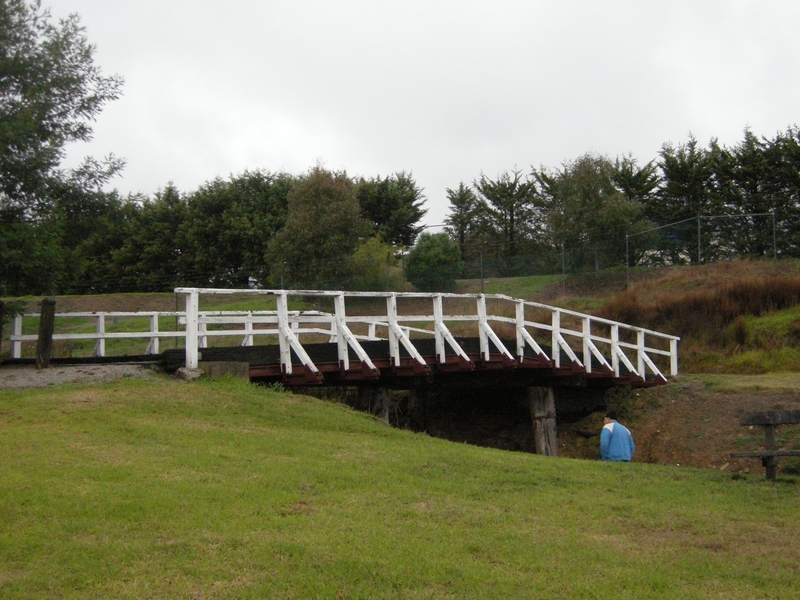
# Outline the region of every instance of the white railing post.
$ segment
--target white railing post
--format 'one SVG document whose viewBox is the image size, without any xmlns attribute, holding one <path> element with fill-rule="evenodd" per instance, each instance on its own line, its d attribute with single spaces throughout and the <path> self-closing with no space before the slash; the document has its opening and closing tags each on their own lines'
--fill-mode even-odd
<svg viewBox="0 0 800 600">
<path fill-rule="evenodd" d="M 637 350 L 638 366 L 638 370 L 640 377 L 644 380 L 646 379 L 645 360 L 645 332 L 641 330 L 637 330 Z"/>
<path fill-rule="evenodd" d="M 582 318 L 582 325 L 583 357 L 583 361 L 587 374 L 592 372 L 591 335 L 591 324 L 590 319 L 587 315 Z"/>
<path fill-rule="evenodd" d="M 14 317 L 13 326 L 13 335 L 18 336 L 22 335 L 22 316 L 23 315 L 19 314 Z M 21 351 L 22 341 L 13 341 L 12 344 L 11 358 L 21 358 Z"/>
<path fill-rule="evenodd" d="M 334 296 L 335 318 L 337 333 L 338 357 L 340 364 L 344 370 L 349 370 L 349 365 L 348 342 L 343 332 L 346 327 L 345 298 L 343 292 Z"/>
<path fill-rule="evenodd" d="M 243 346 L 253 346 L 253 317 L 252 312 L 248 312 L 244 322 L 245 335 L 243 340 L 241 344 Z"/>
<path fill-rule="evenodd" d="M 197 369 L 199 360 L 198 333 L 199 307 L 199 295 L 196 289 L 185 291 L 186 323 L 185 341 L 186 347 L 186 368 Z"/>
<path fill-rule="evenodd" d="M 553 358 L 555 368 L 560 368 L 561 364 L 560 357 L 560 310 L 553 310 L 551 323 L 552 325 L 552 360 Z"/>
<path fill-rule="evenodd" d="M 288 317 L 288 302 L 286 293 L 284 292 L 277 295 L 277 308 L 278 332 L 280 351 L 280 359 L 283 373 L 288 375 L 292 374 L 291 343 L 286 333 L 291 331 L 291 328 Z"/>
<path fill-rule="evenodd" d="M 153 335 L 150 339 L 145 354 L 159 354 L 159 338 L 157 335 Z M 159 320 L 158 313 L 153 313 L 150 317 L 150 334 L 156 334 L 159 332 Z"/>
<path fill-rule="evenodd" d="M 386 298 L 387 310 L 388 333 L 389 343 L 390 358 L 392 362 L 396 367 L 400 366 L 399 340 L 396 333 L 397 319 L 397 310 L 396 295 L 393 293 Z"/>
<path fill-rule="evenodd" d="M 670 339 L 670 372 L 673 377 L 678 375 L 678 339 Z"/>
<path fill-rule="evenodd" d="M 620 373 L 619 348 L 619 327 L 616 323 L 611 326 L 611 348 L 612 368 L 616 377 L 619 377 Z"/>
<path fill-rule="evenodd" d="M 485 361 L 490 361 L 490 350 L 487 333 L 485 331 L 485 327 L 488 327 L 485 297 L 482 293 L 477 300 L 477 307 L 479 326 L 480 351 Z"/>
<path fill-rule="evenodd" d="M 94 350 L 94 356 L 101 357 L 105 356 L 105 314 L 98 314 L 96 318 L 96 331 L 97 337 Z"/>
<path fill-rule="evenodd" d="M 198 317 L 198 324 L 199 346 L 201 348 L 207 348 L 208 344 L 208 336 L 204 335 L 207 330 L 207 323 L 200 321 L 199 316 Z"/>
<path fill-rule="evenodd" d="M 441 294 L 435 294 L 433 298 L 434 326 L 435 346 L 436 355 L 440 363 L 446 363 L 446 356 L 444 336 L 442 332 L 442 329 L 444 325 L 443 312 L 443 304 Z"/>
<path fill-rule="evenodd" d="M 516 301 L 516 330 L 517 352 L 518 358 L 521 362 L 524 356 L 525 342 L 525 338 L 523 333 L 525 330 L 525 305 L 523 300 Z"/>
</svg>

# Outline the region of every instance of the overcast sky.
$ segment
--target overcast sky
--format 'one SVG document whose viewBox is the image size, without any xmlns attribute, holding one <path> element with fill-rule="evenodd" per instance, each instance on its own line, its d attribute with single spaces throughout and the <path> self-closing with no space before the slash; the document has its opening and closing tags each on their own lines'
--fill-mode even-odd
<svg viewBox="0 0 800 600">
<path fill-rule="evenodd" d="M 381 1 L 377 0 L 42 0 L 56 18 L 77 12 L 97 50 L 94 58 L 105 74 L 121 74 L 125 80 L 122 98 L 107 105 L 95 125 L 93 142 L 70 146 L 69 165 L 86 155 L 101 156 L 112 153 L 127 160 L 123 175 L 112 183 L 119 191 L 152 193 L 172 181 L 182 191 L 191 191 L 207 181 L 252 169 L 301 173 L 317 163 L 356 176 L 382 176 L 410 170 L 428 198 L 426 224 L 439 224 L 447 213 L 446 188 L 516 168 L 556 167 L 589 151 L 614 157 L 630 153 L 642 163 L 655 159 L 663 142 L 683 143 L 691 131 L 704 146 L 714 137 L 727 146 L 739 142 L 745 127 L 766 138 L 800 122 L 800 3 L 796 0 L 604 0 Z"/>
</svg>

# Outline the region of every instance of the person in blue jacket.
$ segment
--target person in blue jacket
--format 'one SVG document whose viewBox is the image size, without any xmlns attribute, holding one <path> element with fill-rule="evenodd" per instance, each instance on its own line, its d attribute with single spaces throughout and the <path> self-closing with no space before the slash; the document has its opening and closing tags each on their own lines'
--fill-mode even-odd
<svg viewBox="0 0 800 600">
<path fill-rule="evenodd" d="M 633 456 L 635 448 L 634 442 L 630 431 L 625 427 L 617 422 L 617 413 L 614 411 L 609 411 L 604 418 L 604 426 L 601 431 L 600 442 L 601 461 L 621 461 L 630 462 Z"/>
</svg>

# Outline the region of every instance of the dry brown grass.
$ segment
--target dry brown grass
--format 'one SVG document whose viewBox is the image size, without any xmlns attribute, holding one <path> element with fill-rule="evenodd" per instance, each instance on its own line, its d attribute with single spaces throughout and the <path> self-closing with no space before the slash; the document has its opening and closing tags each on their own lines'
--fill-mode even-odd
<svg viewBox="0 0 800 600">
<path fill-rule="evenodd" d="M 696 268 L 664 269 L 663 276 L 620 293 L 610 300 L 598 313 L 607 318 L 664 331 L 690 339 L 724 346 L 723 329 L 734 323 L 742 316 L 757 316 L 767 312 L 789 308 L 800 303 L 800 272 L 795 262 L 747 261 L 735 261 Z M 744 333 L 741 325 L 732 329 L 732 341 L 741 343 Z"/>
</svg>

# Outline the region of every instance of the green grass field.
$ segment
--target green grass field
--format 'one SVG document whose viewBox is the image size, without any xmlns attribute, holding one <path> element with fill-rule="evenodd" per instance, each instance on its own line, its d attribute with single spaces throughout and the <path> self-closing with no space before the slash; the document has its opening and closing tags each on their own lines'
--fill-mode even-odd
<svg viewBox="0 0 800 600">
<path fill-rule="evenodd" d="M 787 478 L 772 485 L 755 475 L 735 479 L 720 471 L 559 459 L 466 446 L 390 428 L 342 406 L 228 380 L 188 384 L 166 379 L 0 393 L 0 598 L 433 598 L 797 598 L 800 590 L 800 489 Z"/>
</svg>

